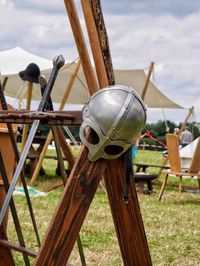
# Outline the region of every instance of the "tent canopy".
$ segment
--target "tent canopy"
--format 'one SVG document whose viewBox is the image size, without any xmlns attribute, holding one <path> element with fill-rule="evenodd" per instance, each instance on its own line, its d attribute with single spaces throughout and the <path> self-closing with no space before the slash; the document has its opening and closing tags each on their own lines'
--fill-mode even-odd
<svg viewBox="0 0 200 266">
<path fill-rule="evenodd" d="M 4 91 L 5 95 L 19 99 L 26 98 L 26 93 L 27 83 L 21 80 L 18 74 L 20 71 L 26 69 L 27 65 L 31 63 L 36 63 L 39 67 L 42 74 L 49 78 L 53 66 L 52 61 L 34 55 L 18 47 L 6 51 L 0 52 L 0 62 L 1 80 L 8 78 Z M 125 70 L 115 69 L 114 72 L 117 85 L 119 84 L 131 86 L 140 96 L 145 83 L 146 77 L 144 70 Z M 150 81 L 148 87 L 144 102 L 148 107 L 155 108 L 184 108 L 174 102 L 166 96 Z M 76 65 L 76 61 L 71 63 L 66 63 L 60 71 L 57 78 L 51 95 L 53 102 L 57 103 L 61 102 L 68 83 Z M 89 96 L 83 70 L 80 68 L 69 96 L 67 103 L 72 104 L 83 104 L 87 100 Z M 41 100 L 40 88 L 38 84 L 34 84 L 32 98 L 34 100 Z"/>
</svg>

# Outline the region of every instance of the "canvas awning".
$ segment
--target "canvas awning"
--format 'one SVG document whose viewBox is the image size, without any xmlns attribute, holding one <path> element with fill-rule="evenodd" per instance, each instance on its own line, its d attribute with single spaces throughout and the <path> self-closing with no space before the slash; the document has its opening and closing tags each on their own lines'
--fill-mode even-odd
<svg viewBox="0 0 200 266">
<path fill-rule="evenodd" d="M 27 85 L 26 82 L 22 81 L 18 74 L 22 70 L 26 69 L 27 65 L 31 63 L 36 63 L 39 67 L 42 73 L 48 78 L 51 72 L 52 67 L 52 63 L 51 61 L 32 54 L 18 47 L 6 51 L 0 52 L 0 64 L 1 78 L 2 82 L 7 76 L 8 78 L 4 91 L 6 96 L 14 97 L 19 99 L 26 98 L 26 89 Z M 144 70 L 126 70 L 114 69 L 115 74 L 116 84 L 128 85 L 134 88 L 134 89 L 140 96 L 144 86 L 146 77 Z M 183 108 L 163 94 L 151 81 L 149 83 L 145 99 L 145 103 L 147 107 L 156 108 Z M 65 90 L 76 65 L 76 61 L 71 63 L 66 63 L 60 71 L 51 95 L 53 102 L 61 102 Z M 77 76 L 69 96 L 67 103 L 72 104 L 83 104 L 89 97 L 87 86 L 82 69 L 80 69 Z M 34 84 L 32 100 L 41 100 L 40 86 L 36 84 Z"/>
</svg>

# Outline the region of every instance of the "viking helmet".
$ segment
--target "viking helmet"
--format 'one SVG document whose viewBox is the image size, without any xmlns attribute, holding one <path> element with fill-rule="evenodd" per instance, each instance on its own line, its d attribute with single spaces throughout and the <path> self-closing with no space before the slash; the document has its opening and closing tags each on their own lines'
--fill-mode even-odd
<svg viewBox="0 0 200 266">
<path fill-rule="evenodd" d="M 134 90 L 130 87 L 122 85 L 115 85 L 103 89 L 94 94 L 85 104 L 82 111 L 83 118 L 83 122 L 80 128 L 80 136 L 81 140 L 89 150 L 88 157 L 89 161 L 95 161 L 100 158 L 110 159 L 114 159 L 118 157 L 128 149 L 132 145 L 133 141 L 139 137 L 146 120 L 146 109 L 141 99 Z"/>
</svg>

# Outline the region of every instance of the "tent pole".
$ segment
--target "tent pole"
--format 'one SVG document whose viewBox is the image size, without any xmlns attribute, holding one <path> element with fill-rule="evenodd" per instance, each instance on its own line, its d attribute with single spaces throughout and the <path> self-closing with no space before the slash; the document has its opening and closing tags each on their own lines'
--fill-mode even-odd
<svg viewBox="0 0 200 266">
<path fill-rule="evenodd" d="M 152 72 L 154 67 L 154 62 L 151 62 L 148 73 L 146 77 L 145 83 L 141 94 L 141 97 L 144 101 L 146 94 L 147 90 L 151 75 Z"/>
<path fill-rule="evenodd" d="M 4 91 L 8 80 L 8 77 L 5 77 L 3 81 L 2 86 L 3 91 Z"/>
<path fill-rule="evenodd" d="M 60 111 L 62 111 L 63 110 L 65 105 L 70 93 L 74 83 L 75 79 L 77 76 L 81 64 L 80 59 L 78 59 L 77 64 L 71 76 L 70 80 L 66 89 L 60 105 L 59 110 Z"/>
<path fill-rule="evenodd" d="M 41 152 L 39 157 L 38 162 L 31 178 L 30 183 L 30 185 L 31 187 L 34 183 L 37 177 L 42 166 L 42 163 L 47 152 L 48 146 L 50 143 L 53 137 L 52 131 L 50 131 L 46 140 L 43 148 Z M 62 111 L 64 108 L 65 104 L 73 86 L 74 82 L 80 67 L 80 59 L 79 59 L 75 68 L 72 74 L 69 82 L 65 91 L 65 93 L 63 97 L 62 101 L 59 108 L 59 111 Z"/>
<path fill-rule="evenodd" d="M 194 107 L 193 105 L 190 109 L 189 107 L 188 113 L 184 121 L 183 122 L 183 123 L 179 131 L 179 132 L 178 134 L 179 138 L 184 129 L 191 115 L 194 111 Z"/>
<path fill-rule="evenodd" d="M 31 100 L 32 95 L 33 83 L 31 82 L 29 82 L 28 85 L 27 97 L 26 106 L 26 110 L 30 110 Z M 26 140 L 28 132 L 29 125 L 27 125 L 25 124 L 23 129 L 22 138 L 21 144 L 22 148 L 23 151 L 24 147 Z"/>
<path fill-rule="evenodd" d="M 28 83 L 27 94 L 26 109 L 26 110 L 30 110 L 31 101 L 32 95 L 33 83 L 31 82 Z M 22 136 L 21 145 L 21 151 L 23 151 L 26 141 L 28 133 L 29 127 L 29 125 L 25 124 L 23 128 Z M 22 182 L 20 177 L 18 181 L 18 185 L 21 186 Z"/>
</svg>

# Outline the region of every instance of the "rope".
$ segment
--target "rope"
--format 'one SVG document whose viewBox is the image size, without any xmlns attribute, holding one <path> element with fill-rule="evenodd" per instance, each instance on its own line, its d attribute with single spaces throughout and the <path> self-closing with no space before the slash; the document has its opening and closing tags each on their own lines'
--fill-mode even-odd
<svg viewBox="0 0 200 266">
<path fill-rule="evenodd" d="M 86 91 L 88 91 L 87 87 L 85 85 L 78 75 L 77 73 L 77 78 L 83 87 L 84 87 Z"/>
<path fill-rule="evenodd" d="M 164 147 L 164 149 L 167 145 L 163 142 L 158 140 L 152 136 L 149 130 L 146 131 L 146 136 L 153 140 L 154 140 Z"/>
<path fill-rule="evenodd" d="M 78 56 L 77 58 L 72 61 L 73 62 L 68 63 L 63 66 L 63 69 L 67 69 L 67 68 L 71 67 L 71 64 L 72 66 L 75 62 L 76 64 L 76 62 L 79 58 Z"/>
</svg>

